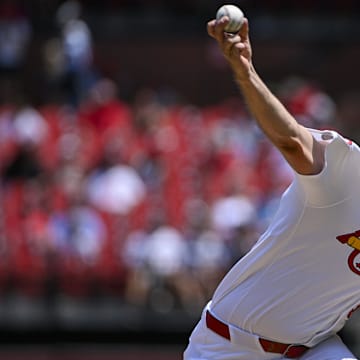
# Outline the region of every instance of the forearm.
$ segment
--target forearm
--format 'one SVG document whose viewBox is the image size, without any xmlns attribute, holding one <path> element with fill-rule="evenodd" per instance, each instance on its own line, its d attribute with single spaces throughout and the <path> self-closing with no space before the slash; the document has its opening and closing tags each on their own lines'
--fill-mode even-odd
<svg viewBox="0 0 360 360">
<path fill-rule="evenodd" d="M 252 66 L 249 75 L 240 77 L 235 75 L 240 89 L 250 111 L 260 127 L 273 144 L 278 148 L 295 171 L 304 174 L 311 174 L 318 173 L 323 168 L 323 149 L 321 144 L 315 142 L 310 132 L 296 121 L 294 117 L 290 114 L 284 106 L 272 93 L 257 74 Z"/>
<path fill-rule="evenodd" d="M 263 131 L 276 146 L 291 146 L 292 143 L 296 142 L 296 138 L 300 137 L 299 130 L 299 125 L 293 117 L 263 82 L 254 69 L 252 68 L 247 78 L 245 79 L 238 77 L 235 70 L 235 77 L 249 110 Z"/>
<path fill-rule="evenodd" d="M 225 57 L 234 71 L 235 77 L 250 111 L 263 131 L 272 142 L 281 152 L 293 169 L 302 174 L 313 174 L 318 173 L 322 169 L 324 162 L 324 147 L 322 143 L 315 141 L 310 132 L 304 127 L 297 123 L 295 119 L 265 85 L 257 74 L 252 64 L 252 51 L 248 34 L 249 30 L 247 18 L 244 22 L 239 32 L 231 37 L 227 35 L 225 29 L 230 20 L 228 17 L 223 17 L 219 21 L 213 20 L 208 23 L 208 31 L 209 35 L 216 39 Z"/>
</svg>

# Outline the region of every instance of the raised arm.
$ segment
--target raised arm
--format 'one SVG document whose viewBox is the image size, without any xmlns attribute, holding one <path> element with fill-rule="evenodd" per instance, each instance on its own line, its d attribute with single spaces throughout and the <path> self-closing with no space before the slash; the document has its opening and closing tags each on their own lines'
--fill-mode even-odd
<svg viewBox="0 0 360 360">
<path fill-rule="evenodd" d="M 224 32 L 224 28 L 229 21 L 228 17 L 223 17 L 219 21 L 213 20 L 209 22 L 207 27 L 209 35 L 217 41 L 224 55 L 231 67 L 238 85 L 250 111 L 258 123 L 260 127 L 270 140 L 280 151 L 293 169 L 300 174 L 308 175 L 320 173 L 324 165 L 324 145 L 316 141 L 308 130 L 297 122 L 294 118 L 274 95 L 264 83 L 256 72 L 252 63 L 252 50 L 249 38 L 249 34 L 248 19 L 245 20 L 238 34 L 233 35 Z"/>
</svg>

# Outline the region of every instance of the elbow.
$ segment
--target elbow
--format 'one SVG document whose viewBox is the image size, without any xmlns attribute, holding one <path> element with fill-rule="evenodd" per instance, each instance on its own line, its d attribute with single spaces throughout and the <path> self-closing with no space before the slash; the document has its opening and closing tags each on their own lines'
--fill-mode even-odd
<svg viewBox="0 0 360 360">
<path fill-rule="evenodd" d="M 292 154 L 296 153 L 303 152 L 303 144 L 299 137 L 295 135 L 291 136 L 287 135 L 288 136 L 277 136 L 274 140 L 274 144 L 281 152 L 292 153 Z"/>
</svg>

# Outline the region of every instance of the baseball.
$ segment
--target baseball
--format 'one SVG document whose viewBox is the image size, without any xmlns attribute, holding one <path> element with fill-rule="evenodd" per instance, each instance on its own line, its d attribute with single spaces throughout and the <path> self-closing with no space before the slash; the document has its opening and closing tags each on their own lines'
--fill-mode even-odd
<svg viewBox="0 0 360 360">
<path fill-rule="evenodd" d="M 219 20 L 224 16 L 225 16 L 229 17 L 230 21 L 228 25 L 225 27 L 225 31 L 231 33 L 237 33 L 240 29 L 243 23 L 244 19 L 244 14 L 241 9 L 234 5 L 222 5 L 218 10 L 216 14 L 216 19 Z"/>
</svg>

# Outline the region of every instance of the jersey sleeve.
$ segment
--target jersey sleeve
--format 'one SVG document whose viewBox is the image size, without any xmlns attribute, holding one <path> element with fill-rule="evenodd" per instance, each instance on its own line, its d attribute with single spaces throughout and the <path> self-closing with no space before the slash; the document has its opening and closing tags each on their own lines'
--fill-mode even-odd
<svg viewBox="0 0 360 360">
<path fill-rule="evenodd" d="M 315 139 L 326 143 L 325 154 L 325 162 L 324 167 L 320 173 L 315 175 L 303 175 L 296 173 L 295 177 L 295 181 L 298 185 L 299 189 L 303 192 L 304 199 L 307 205 L 316 207 L 329 206 L 335 203 L 343 200 L 350 196 L 351 190 L 351 185 L 356 177 L 359 179 L 359 174 L 356 173 L 360 167 L 360 159 L 353 156 L 358 150 L 357 145 L 351 141 L 343 137 L 338 133 L 334 131 L 324 131 L 309 129 Z M 354 169 L 354 161 L 358 163 Z"/>
</svg>

